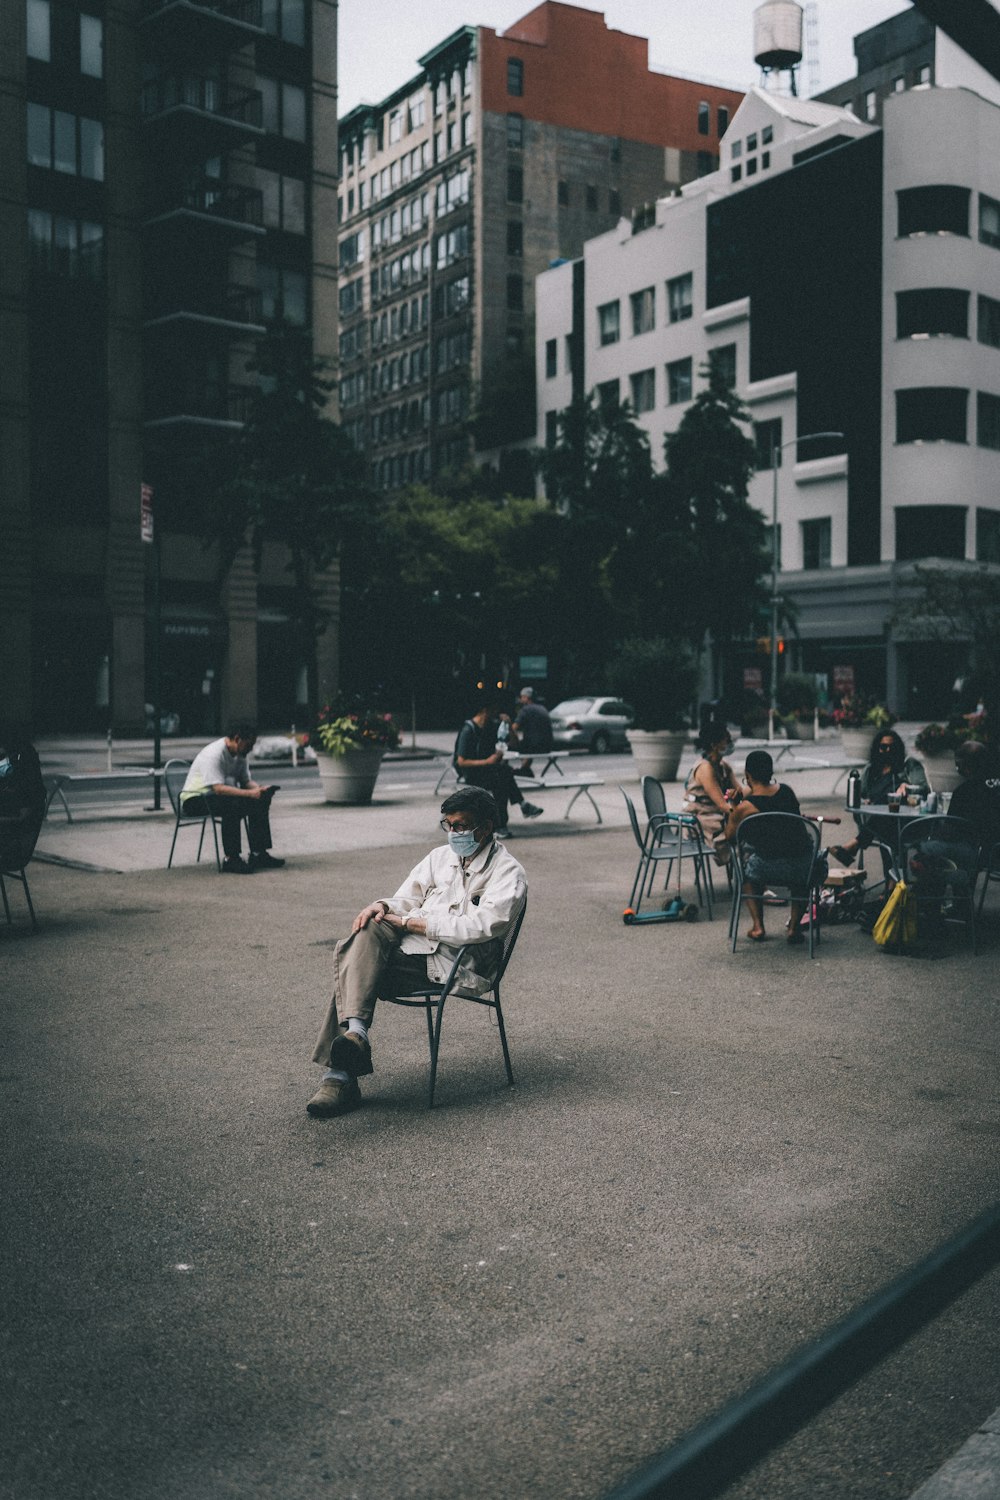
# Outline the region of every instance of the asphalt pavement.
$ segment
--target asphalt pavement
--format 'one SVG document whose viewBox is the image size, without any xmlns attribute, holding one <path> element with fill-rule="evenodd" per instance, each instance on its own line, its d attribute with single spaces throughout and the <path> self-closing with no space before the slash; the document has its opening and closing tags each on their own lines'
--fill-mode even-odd
<svg viewBox="0 0 1000 1500">
<path fill-rule="evenodd" d="M 235 881 L 194 860 L 197 833 L 182 829 L 174 869 L 165 870 L 173 817 L 148 811 L 146 790 L 82 808 L 71 825 L 54 807 L 29 874 L 40 930 L 30 933 L 19 888 L 11 888 L 14 926 L 0 929 L 4 1103 L 4 1209 L 0 1241 L 6 1352 L 0 1377 L 0 1495 L 6 1500 L 306 1500 L 474 1500 L 597 1497 L 996 1201 L 1000 1108 L 997 1085 L 999 902 L 991 893 L 978 957 L 959 940 L 931 960 L 885 956 L 856 927 L 828 928 L 815 961 L 780 941 L 781 911 L 771 912 L 772 940 L 728 952 L 724 919 L 636 928 L 621 924 L 636 857 L 616 780 L 635 772 L 626 757 L 584 758 L 605 821 L 551 793 L 543 820 L 513 824 L 512 850 L 527 868 L 531 907 L 503 994 L 516 1086 L 506 1088 L 498 1037 L 484 1013 L 446 1012 L 436 1110 L 426 1110 L 426 1039 L 420 1015 L 383 1006 L 372 1034 L 376 1074 L 363 1082 L 364 1108 L 343 1120 L 312 1121 L 303 1109 L 319 1075 L 309 1059 L 328 993 L 330 947 L 365 900 L 391 890 L 437 834 L 436 765 L 411 757 L 384 763 L 372 808 L 329 808 L 306 775 L 275 799 L 276 848 L 287 868 Z M 996 1410 L 1000 1403 L 1000 1277 L 994 1272 L 728 1493 L 739 1500 L 902 1500 L 930 1482 L 922 1500 L 1000 1495 Z M 834 765 L 789 772 L 807 810 L 838 812 Z M 80 765 L 92 748 L 41 745 L 47 766 Z"/>
</svg>

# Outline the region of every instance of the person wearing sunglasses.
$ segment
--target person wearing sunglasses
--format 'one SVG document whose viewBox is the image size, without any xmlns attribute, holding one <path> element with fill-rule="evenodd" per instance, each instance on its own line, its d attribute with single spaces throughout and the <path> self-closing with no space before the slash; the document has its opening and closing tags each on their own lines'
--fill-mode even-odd
<svg viewBox="0 0 1000 1500">
<path fill-rule="evenodd" d="M 459 989 L 474 995 L 489 991 L 501 957 L 502 939 L 516 920 L 527 897 L 525 870 L 497 840 L 498 810 L 494 796 L 482 787 L 462 787 L 442 802 L 440 826 L 448 841 L 430 851 L 392 896 L 378 898 L 362 909 L 353 920 L 350 934 L 335 945 L 333 994 L 312 1060 L 325 1069 L 320 1087 L 307 1103 L 307 1112 L 314 1117 L 333 1117 L 355 1110 L 362 1101 L 357 1079 L 373 1072 L 369 1034 L 378 997 L 409 994 L 416 984 L 445 981 L 460 947 L 473 944 L 468 963 L 459 969 Z"/>
<path fill-rule="evenodd" d="M 890 797 L 903 797 L 910 793 L 925 797 L 929 787 L 924 767 L 919 760 L 906 754 L 904 742 L 894 730 L 882 730 L 873 737 L 868 763 L 861 772 L 860 793 L 863 801 L 872 805 L 886 805 Z M 859 850 L 868 848 L 875 841 L 893 846 L 898 834 L 898 824 L 886 817 L 868 815 L 856 819 L 858 831 L 854 839 L 845 844 L 832 847 L 830 851 L 836 859 L 848 867 L 852 864 Z"/>
</svg>

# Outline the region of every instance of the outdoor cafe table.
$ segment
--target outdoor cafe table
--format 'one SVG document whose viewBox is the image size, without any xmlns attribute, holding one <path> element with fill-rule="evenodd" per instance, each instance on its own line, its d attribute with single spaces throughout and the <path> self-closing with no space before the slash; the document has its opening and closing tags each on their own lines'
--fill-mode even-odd
<svg viewBox="0 0 1000 1500">
<path fill-rule="evenodd" d="M 877 817 L 892 821 L 890 845 L 897 868 L 900 854 L 900 830 L 908 823 L 922 817 L 940 816 L 944 814 L 936 810 L 932 813 L 918 806 L 911 806 L 903 800 L 897 811 L 890 811 L 887 804 L 862 803 L 860 807 L 854 808 L 845 803 L 845 810 L 858 819 Z"/>
</svg>

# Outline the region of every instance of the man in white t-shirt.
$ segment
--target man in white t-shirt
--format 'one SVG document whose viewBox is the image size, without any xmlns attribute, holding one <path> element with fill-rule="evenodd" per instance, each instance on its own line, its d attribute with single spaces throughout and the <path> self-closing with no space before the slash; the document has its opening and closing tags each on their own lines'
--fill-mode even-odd
<svg viewBox="0 0 1000 1500">
<path fill-rule="evenodd" d="M 213 816 L 221 820 L 224 857 L 222 873 L 244 874 L 282 867 L 285 861 L 270 854 L 271 839 L 269 812 L 272 796 L 278 787 L 258 785 L 250 776 L 247 758 L 257 738 L 256 728 L 237 722 L 225 737 L 212 742 L 199 752 L 191 766 L 181 793 L 182 812 L 189 816 Z M 241 856 L 241 823 L 246 818 L 250 860 L 246 863 Z"/>
</svg>

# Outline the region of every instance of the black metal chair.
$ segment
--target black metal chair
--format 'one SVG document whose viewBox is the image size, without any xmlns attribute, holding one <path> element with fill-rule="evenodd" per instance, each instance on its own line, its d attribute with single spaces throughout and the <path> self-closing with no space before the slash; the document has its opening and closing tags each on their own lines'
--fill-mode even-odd
<svg viewBox="0 0 1000 1500">
<path fill-rule="evenodd" d="M 900 835 L 900 869 L 912 898 L 916 901 L 919 932 L 922 911 L 936 916 L 941 923 L 965 920 L 975 954 L 978 950 L 976 925 L 975 886 L 980 867 L 979 833 L 974 824 L 966 819 L 942 815 L 917 818 L 903 828 Z M 962 907 L 968 914 L 964 918 L 955 914 Z M 946 912 L 942 909 L 945 902 L 950 902 L 950 910 Z"/>
<path fill-rule="evenodd" d="M 25 826 L 8 825 L 0 836 L 0 893 L 8 925 L 12 925 L 12 916 L 5 883 L 7 878 L 17 880 L 22 885 L 33 929 L 37 930 L 38 925 L 26 874 L 26 867 L 33 856 L 43 821 L 37 817 Z"/>
<path fill-rule="evenodd" d="M 700 903 L 703 886 L 709 920 L 713 920 L 714 883 L 712 870 L 713 856 L 705 842 L 700 823 L 689 815 L 670 814 L 667 809 L 663 784 L 655 777 L 645 774 L 640 780 L 647 821 L 647 835 L 654 834 L 661 846 L 665 840 L 683 838 L 687 845 L 697 846 L 682 851 L 681 858 L 688 857 L 694 861 L 694 872 Z M 665 889 L 669 886 L 672 869 L 672 861 L 668 863 L 664 884 Z M 653 877 L 650 872 L 650 890 Z"/>
<path fill-rule="evenodd" d="M 191 762 L 180 759 L 170 759 L 164 766 L 164 780 L 172 808 L 175 814 L 175 822 L 170 852 L 168 859 L 168 870 L 171 866 L 177 837 L 180 827 L 199 825 L 201 829 L 196 862 L 200 862 L 205 834 L 205 824 L 211 821 L 217 870 L 221 870 L 221 863 L 218 834 L 218 821 L 212 814 L 200 813 L 188 815 L 184 813 L 180 796 Z"/>
<path fill-rule="evenodd" d="M 510 961 L 526 912 L 526 901 L 503 939 L 499 964 L 490 989 L 484 995 L 471 995 L 456 988 L 460 969 L 470 949 L 479 945 L 465 945 L 458 951 L 446 980 L 442 982 L 429 981 L 401 995 L 380 997 L 381 1003 L 390 1003 L 410 1008 L 421 1007 L 425 1010 L 430 1054 L 430 1069 L 428 1107 L 433 1109 L 443 1015 L 446 1001 L 451 997 L 485 1007 L 495 1013 L 501 1042 L 508 1084 L 512 1087 L 514 1082 L 501 1004 L 500 985 Z"/>
<path fill-rule="evenodd" d="M 666 861 L 668 877 L 675 859 L 693 861 L 696 887 L 700 902 L 703 890 L 711 914 L 707 867 L 708 853 L 700 837 L 700 830 L 695 819 L 686 815 L 666 813 L 651 820 L 645 832 L 641 831 L 635 807 L 625 788 L 619 785 L 627 807 L 633 834 L 639 850 L 639 859 L 627 907 L 638 914 L 644 896 L 651 890 L 657 866 Z"/>
<path fill-rule="evenodd" d="M 760 833 L 780 829 L 779 820 L 790 829 L 793 824 L 805 830 L 810 839 L 811 851 L 807 878 L 803 884 L 805 895 L 810 958 L 815 957 L 815 947 L 819 932 L 818 909 L 821 880 L 820 876 L 821 830 L 818 824 L 797 814 L 774 812 L 758 812 L 747 817 L 737 827 L 732 861 L 733 879 L 732 903 L 730 911 L 729 934 L 732 952 L 736 950 L 739 932 L 739 922 L 742 903 L 750 897 L 763 902 L 762 893 L 749 893 L 745 888 L 744 858 L 753 851 L 753 841 Z M 769 875 L 767 879 L 769 885 L 782 884 Z"/>
<path fill-rule="evenodd" d="M 981 916 L 988 887 L 991 882 L 1000 882 L 1000 843 L 996 843 L 987 851 L 982 849 L 980 866 L 983 877 L 983 881 L 977 911 L 977 921 Z"/>
</svg>

